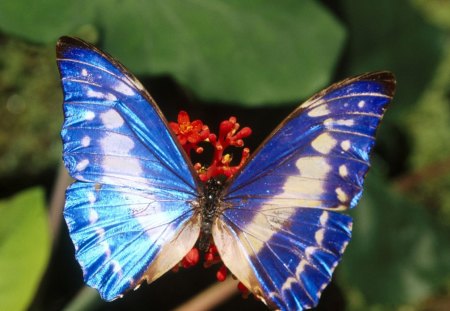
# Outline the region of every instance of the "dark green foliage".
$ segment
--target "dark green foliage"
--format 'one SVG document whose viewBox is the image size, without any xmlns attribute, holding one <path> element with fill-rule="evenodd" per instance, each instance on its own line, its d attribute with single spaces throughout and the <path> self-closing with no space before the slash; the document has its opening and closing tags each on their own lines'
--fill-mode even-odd
<svg viewBox="0 0 450 311">
<path fill-rule="evenodd" d="M 450 275 L 450 228 L 445 228 L 436 221 L 424 207 L 393 190 L 389 182 L 376 171 L 372 171 L 366 180 L 364 196 L 358 208 L 351 213 L 355 220 L 352 240 L 344 257 L 339 276 L 354 293 L 350 303 L 354 309 L 366 310 L 370 305 L 383 305 L 389 308 L 402 305 L 419 303 L 444 286 Z"/>
<path fill-rule="evenodd" d="M 47 169 L 50 165 L 55 166 L 60 156 L 59 130 L 62 120 L 62 99 L 53 52 L 53 48 L 38 48 L 13 39 L 0 37 L 0 176 L 13 176 L 19 174 L 26 176 Z"/>
</svg>

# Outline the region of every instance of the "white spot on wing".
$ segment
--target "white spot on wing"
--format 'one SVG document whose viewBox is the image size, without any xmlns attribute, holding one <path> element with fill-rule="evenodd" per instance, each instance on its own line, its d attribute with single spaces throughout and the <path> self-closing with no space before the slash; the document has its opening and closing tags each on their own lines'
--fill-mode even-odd
<svg viewBox="0 0 450 311">
<path fill-rule="evenodd" d="M 288 277 L 283 284 L 281 289 L 282 291 L 291 289 L 291 284 L 299 283 L 298 282 L 298 280 L 296 278 L 292 277 Z"/>
<path fill-rule="evenodd" d="M 116 260 L 111 260 L 111 263 L 113 267 L 113 271 L 116 273 L 120 272 L 121 271 L 121 267 L 120 263 Z"/>
<path fill-rule="evenodd" d="M 326 127 L 334 125 L 349 126 L 353 126 L 354 124 L 354 120 L 350 119 L 345 119 L 335 120 L 332 118 L 327 118 L 323 123 Z"/>
<path fill-rule="evenodd" d="M 324 125 L 329 126 L 333 124 L 334 120 L 333 118 L 330 118 L 326 119 L 323 123 Z"/>
<path fill-rule="evenodd" d="M 307 263 L 307 261 L 302 259 L 296 269 L 295 274 L 299 279 L 300 275 L 304 270 L 304 268 Z"/>
<path fill-rule="evenodd" d="M 348 197 L 346 193 L 341 189 L 343 188 L 337 187 L 335 190 L 335 191 L 337 195 L 337 197 L 340 202 L 344 203 L 348 201 Z"/>
<path fill-rule="evenodd" d="M 107 100 L 113 101 L 117 100 L 116 96 L 112 95 L 114 94 L 108 93 L 98 92 L 91 89 L 88 89 L 87 94 L 88 97 Z"/>
<path fill-rule="evenodd" d="M 100 238 L 101 239 L 103 240 L 105 235 L 105 230 L 102 228 L 96 228 L 96 233 Z"/>
<path fill-rule="evenodd" d="M 87 159 L 83 159 L 83 160 L 79 162 L 76 166 L 76 170 L 78 171 L 82 171 L 83 170 L 88 166 L 89 162 L 89 160 Z"/>
<path fill-rule="evenodd" d="M 319 100 L 319 101 L 312 103 L 310 107 L 313 108 L 308 112 L 308 116 L 313 117 L 318 117 L 326 115 L 328 115 L 330 112 L 326 103 L 324 100 Z"/>
<path fill-rule="evenodd" d="M 113 94 L 111 93 L 107 93 L 106 95 L 106 99 L 112 101 L 117 101 L 117 97 Z"/>
<path fill-rule="evenodd" d="M 105 239 L 105 230 L 102 228 L 96 228 L 96 230 L 95 231 L 99 238 L 99 244 L 103 247 L 105 255 L 109 258 L 111 254 L 111 250 L 108 243 Z"/>
<path fill-rule="evenodd" d="M 89 194 L 88 192 L 88 200 L 92 205 L 96 200 L 96 198 L 94 193 L 90 192 Z"/>
<path fill-rule="evenodd" d="M 317 151 L 323 154 L 329 154 L 332 149 L 336 146 L 337 142 L 329 133 L 322 133 L 312 141 L 311 146 Z"/>
<path fill-rule="evenodd" d="M 307 261 L 303 259 L 302 259 L 297 266 L 295 272 L 295 279 L 294 277 L 290 277 L 286 279 L 282 286 L 282 291 L 287 290 L 288 290 L 291 288 L 291 284 L 294 284 L 300 282 L 297 280 L 301 278 L 300 277 L 301 274 L 304 270 L 304 268 L 307 263 Z"/>
<path fill-rule="evenodd" d="M 326 159 L 320 156 L 321 157 L 317 156 L 313 157 L 307 157 L 299 158 L 296 162 L 296 166 L 300 172 L 301 177 L 311 177 L 319 179 L 325 179 L 325 177 L 331 170 L 331 166 L 327 163 Z"/>
<path fill-rule="evenodd" d="M 81 144 L 83 147 L 87 147 L 91 144 L 90 143 L 91 140 L 89 136 L 84 136 L 81 141 Z"/>
<path fill-rule="evenodd" d="M 135 78 L 133 78 L 133 81 L 132 79 L 134 85 L 140 90 L 143 91 L 145 90 L 144 86 L 140 83 L 140 81 Z"/>
<path fill-rule="evenodd" d="M 104 125 L 107 129 L 113 129 L 121 127 L 124 123 L 123 119 L 118 112 L 113 109 L 109 109 L 109 110 L 101 114 L 101 119 Z"/>
<path fill-rule="evenodd" d="M 309 259 L 313 253 L 314 253 L 317 248 L 312 246 L 310 246 L 306 248 L 305 250 L 305 254 Z"/>
<path fill-rule="evenodd" d="M 102 165 L 111 175 L 126 177 L 120 179 L 123 181 L 123 185 L 129 185 L 129 182 L 134 182 L 138 183 L 147 181 L 142 179 L 143 169 L 141 165 L 141 160 L 130 151 L 135 147 L 135 143 L 130 137 L 113 133 L 108 133 L 99 141 L 103 153 L 107 155 L 102 158 Z M 104 182 L 111 182 L 106 175 L 102 180 Z"/>
<path fill-rule="evenodd" d="M 82 77 L 83 76 L 87 76 L 88 74 L 87 70 L 84 68 L 83 68 L 81 72 Z"/>
<path fill-rule="evenodd" d="M 105 157 L 102 162 L 103 166 L 108 168 L 109 171 L 113 172 L 118 175 L 123 175 L 127 177 L 131 183 L 131 181 L 138 182 L 142 180 L 140 176 L 142 175 L 143 171 L 140 163 L 138 159 L 129 158 L 125 159 L 120 158 L 116 157 Z M 108 181 L 107 176 L 103 180 L 104 182 Z M 124 181 L 123 185 L 128 184 Z M 136 175 L 136 178 L 132 177 Z"/>
<path fill-rule="evenodd" d="M 319 156 L 299 158 L 295 164 L 299 171 L 299 174 L 288 177 L 282 188 L 283 192 L 272 197 L 272 199 L 263 204 L 260 210 L 266 212 L 262 213 L 256 213 L 252 223 L 258 223 L 258 227 L 263 228 L 268 228 L 268 230 L 260 234 L 259 240 L 251 241 L 252 247 L 256 252 L 264 246 L 264 242 L 269 241 L 273 232 L 280 229 L 283 224 L 276 219 L 287 219 L 296 213 L 297 208 L 285 208 L 274 211 L 273 206 L 292 206 L 313 207 L 320 206 L 323 202 L 318 198 L 323 192 L 323 181 L 332 168 L 323 157 Z M 252 239 L 247 236 L 242 239 Z"/>
<path fill-rule="evenodd" d="M 316 230 L 315 236 L 315 240 L 317 244 L 317 245 L 321 246 L 322 244 L 322 242 L 324 238 L 325 229 L 322 228 L 317 231 Z"/>
<path fill-rule="evenodd" d="M 325 226 L 328 220 L 329 216 L 329 215 L 327 211 L 324 211 L 321 215 L 319 219 L 321 225 L 324 226 Z"/>
<path fill-rule="evenodd" d="M 348 241 L 345 241 L 342 245 L 341 249 L 340 250 L 341 255 L 345 250 L 348 244 Z M 333 268 L 337 266 L 338 263 L 337 260 Z"/>
<path fill-rule="evenodd" d="M 132 88 L 129 87 L 129 86 L 122 82 L 118 82 L 113 86 L 114 90 L 125 95 L 129 95 L 130 96 L 135 94 L 135 93 Z"/>
<path fill-rule="evenodd" d="M 348 175 L 348 171 L 347 167 L 343 164 L 340 166 L 339 167 L 339 173 L 341 177 L 346 177 Z"/>
<path fill-rule="evenodd" d="M 129 153 L 135 146 L 134 141 L 130 138 L 126 136 L 120 135 L 113 133 L 109 133 L 103 137 L 100 141 L 100 145 L 104 154 L 117 155 L 123 155 L 131 157 Z"/>
<path fill-rule="evenodd" d="M 350 149 L 351 145 L 350 141 L 349 140 L 345 140 L 341 142 L 341 147 L 344 151 L 348 151 Z"/>
<path fill-rule="evenodd" d="M 104 252 L 107 258 L 109 258 L 111 255 L 111 250 L 109 246 L 109 244 L 106 240 L 102 240 L 104 241 L 100 242 L 100 245 L 103 246 L 104 250 Z"/>
<path fill-rule="evenodd" d="M 365 102 L 366 101 L 362 100 L 358 103 L 358 107 L 361 108 L 363 108 L 365 106 Z"/>
<path fill-rule="evenodd" d="M 85 119 L 91 121 L 89 120 L 93 120 L 95 117 L 95 113 L 92 111 L 86 111 L 85 115 L 84 116 Z"/>
<path fill-rule="evenodd" d="M 354 124 L 354 120 L 350 119 L 345 120 L 343 119 L 341 120 L 337 120 L 334 122 L 338 125 L 347 126 L 353 126 Z"/>
<path fill-rule="evenodd" d="M 99 217 L 98 214 L 95 209 L 91 208 L 89 211 L 89 221 L 92 225 L 93 224 L 97 221 Z"/>
</svg>

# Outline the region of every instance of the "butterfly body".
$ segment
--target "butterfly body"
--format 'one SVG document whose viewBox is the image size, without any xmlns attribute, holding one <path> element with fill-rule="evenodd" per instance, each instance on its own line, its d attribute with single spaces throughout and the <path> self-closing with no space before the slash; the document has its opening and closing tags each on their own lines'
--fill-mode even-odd
<svg viewBox="0 0 450 311">
<path fill-rule="evenodd" d="M 63 145 L 63 159 L 68 172 L 76 181 L 67 189 L 64 215 L 86 283 L 98 290 L 104 300 L 113 300 L 146 281 L 150 283 L 179 263 L 198 241 L 201 249 L 206 249 L 212 239 L 224 264 L 251 292 L 273 309 L 288 310 L 302 310 L 315 306 L 325 286 L 330 282 L 332 274 L 351 236 L 352 219 L 341 212 L 354 207 L 361 196 L 364 178 L 369 168 L 369 153 L 373 146 L 376 129 L 394 93 L 395 83 L 393 75 L 388 72 L 369 73 L 339 82 L 310 98 L 286 118 L 252 155 L 245 165 L 229 180 L 210 179 L 206 184 L 200 181 L 194 168 L 155 102 L 134 76 L 110 56 L 80 39 L 62 37 L 57 45 L 57 60 L 64 92 L 64 122 L 61 134 Z"/>
<path fill-rule="evenodd" d="M 223 183 L 219 179 L 213 178 L 208 180 L 204 188 L 202 197 L 197 201 L 195 205 L 200 209 L 201 213 L 201 230 L 199 242 L 199 249 L 202 251 L 207 251 L 209 246 L 212 230 L 213 223 L 218 216 L 218 214 L 223 207 L 223 203 L 221 199 L 223 188 Z"/>
</svg>

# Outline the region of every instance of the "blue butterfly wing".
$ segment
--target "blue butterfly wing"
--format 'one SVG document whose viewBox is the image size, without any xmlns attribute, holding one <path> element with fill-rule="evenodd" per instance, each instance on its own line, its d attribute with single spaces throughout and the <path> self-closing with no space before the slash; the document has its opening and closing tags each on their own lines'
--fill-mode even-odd
<svg viewBox="0 0 450 311">
<path fill-rule="evenodd" d="M 168 128 L 167 123 L 153 100 L 138 81 L 118 62 L 89 44 L 74 38 L 62 37 L 57 44 L 57 60 L 64 92 L 64 122 L 61 134 L 63 143 L 63 160 L 70 175 L 77 180 L 67 191 L 64 215 L 76 250 L 76 256 L 84 272 L 84 278 L 88 285 L 98 289 L 104 299 L 111 300 L 121 295 L 125 290 L 136 286 L 144 280 L 151 282 L 178 263 L 193 246 L 199 234 L 198 216 L 190 202 L 197 199 L 199 187 L 192 166 Z"/>
<path fill-rule="evenodd" d="M 61 134 L 63 142 L 63 160 L 71 176 L 78 180 L 83 181 L 125 185 L 140 188 L 152 187 L 167 188 L 196 193 L 198 188 L 194 170 L 168 129 L 167 123 L 151 97 L 137 80 L 121 65 L 106 54 L 98 50 L 93 46 L 73 38 L 64 37 L 57 43 L 58 62 L 64 93 L 64 114 L 65 118 Z"/>
<path fill-rule="evenodd" d="M 176 265 L 194 245 L 198 237 L 199 227 L 194 212 L 186 202 L 192 199 L 189 195 L 179 193 L 174 195 L 173 191 L 150 189 L 145 192 L 139 189 L 105 184 L 101 185 L 92 183 L 75 182 L 68 188 L 64 214 L 75 249 L 77 259 L 82 268 L 85 281 L 88 285 L 98 290 L 102 298 L 109 301 L 122 296 L 125 291 L 135 288 L 145 280 L 149 283 L 157 278 Z"/>
<path fill-rule="evenodd" d="M 338 212 L 355 206 L 361 196 L 364 178 L 369 168 L 369 153 L 374 144 L 375 132 L 388 104 L 392 98 L 395 86 L 394 76 L 387 72 L 376 72 L 348 79 L 334 85 L 312 97 L 298 108 L 275 130 L 225 189 L 224 208 L 213 227 L 213 237 L 225 265 L 256 295 L 272 307 L 284 310 L 302 309 L 315 306 L 325 286 L 330 282 L 331 276 L 351 236 L 351 218 Z"/>
</svg>

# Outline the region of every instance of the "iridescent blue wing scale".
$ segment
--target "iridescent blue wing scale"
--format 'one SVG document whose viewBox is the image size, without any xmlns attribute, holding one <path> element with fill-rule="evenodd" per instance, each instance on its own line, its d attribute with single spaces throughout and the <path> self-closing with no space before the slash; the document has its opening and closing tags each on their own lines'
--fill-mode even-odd
<svg viewBox="0 0 450 311">
<path fill-rule="evenodd" d="M 330 281 L 332 273 L 350 239 L 352 222 L 350 217 L 338 212 L 355 206 L 361 196 L 364 178 L 369 168 L 369 154 L 374 142 L 375 132 L 388 104 L 392 98 L 395 86 L 393 74 L 386 72 L 376 72 L 354 77 L 335 84 L 311 98 L 294 111 L 266 140 L 242 169 L 234 177 L 225 190 L 223 200 L 223 209 L 213 225 L 213 237 L 223 262 L 239 280 L 271 307 L 283 310 L 302 310 L 316 305 L 322 291 Z"/>
<path fill-rule="evenodd" d="M 151 97 L 142 86 L 123 66 L 106 54 L 78 39 L 62 37 L 57 44 L 57 60 L 64 92 L 64 122 L 61 134 L 63 142 L 63 160 L 70 175 L 77 180 L 67 191 L 64 215 L 76 250 L 76 256 L 83 270 L 86 284 L 98 289 L 104 299 L 111 300 L 120 296 L 125 290 L 135 287 L 144 280 L 151 282 L 178 263 L 193 246 L 199 236 L 198 215 L 191 203 L 197 199 L 199 188 L 194 170 L 178 143 L 167 127 L 167 123 Z"/>
</svg>

